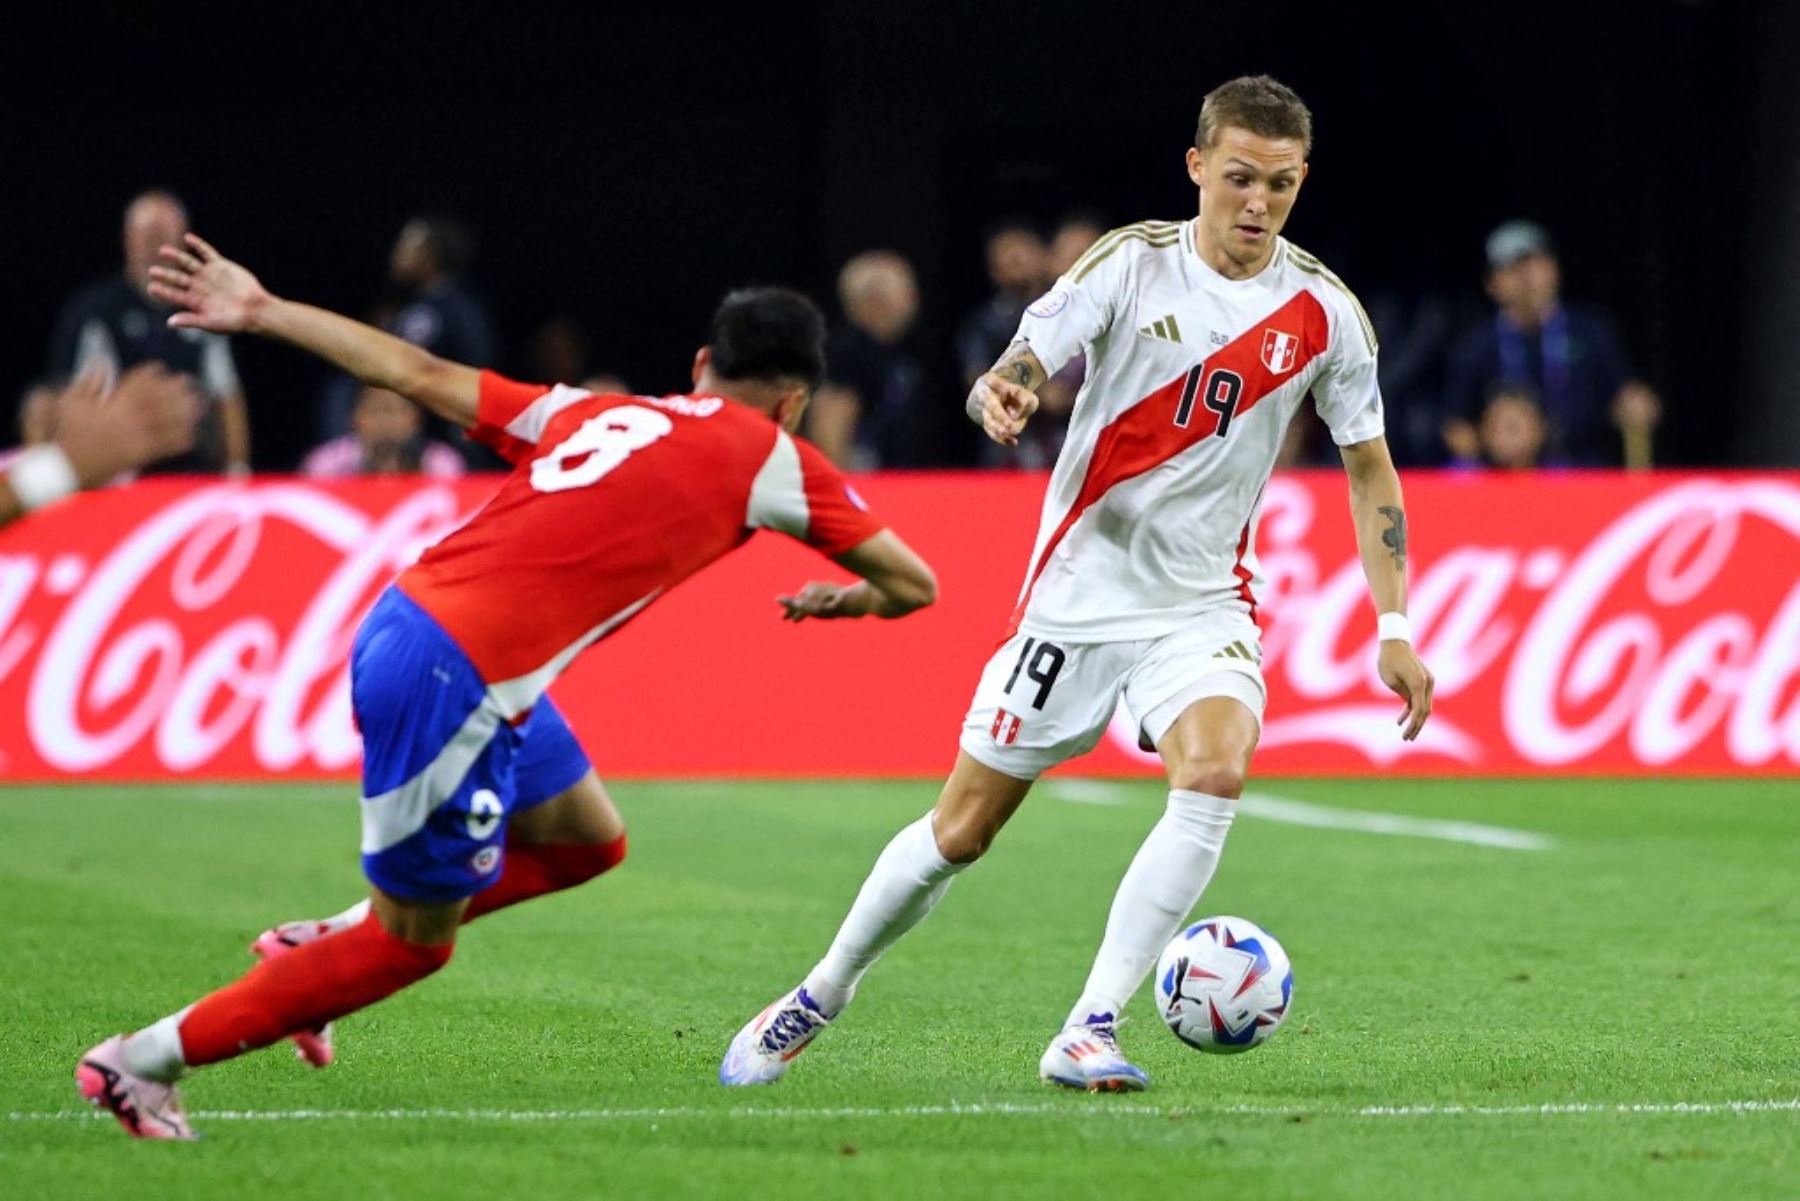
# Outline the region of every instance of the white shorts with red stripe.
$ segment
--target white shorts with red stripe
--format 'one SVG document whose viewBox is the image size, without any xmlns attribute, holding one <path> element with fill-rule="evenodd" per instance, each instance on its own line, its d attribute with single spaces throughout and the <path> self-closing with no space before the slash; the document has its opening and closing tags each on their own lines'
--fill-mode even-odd
<svg viewBox="0 0 1800 1201">
<path fill-rule="evenodd" d="M 1258 629 L 1248 616 L 1235 608 L 1204 613 L 1171 634 L 1142 641 L 1077 644 L 1044 638 L 1022 629 L 999 648 L 984 670 L 962 729 L 959 746 L 984 765 L 1015 778 L 1028 780 L 1097 746 L 1123 698 L 1147 743 L 1156 744 L 1186 707 L 1205 697 L 1222 696 L 1240 700 L 1261 723 L 1266 698 Z"/>
</svg>

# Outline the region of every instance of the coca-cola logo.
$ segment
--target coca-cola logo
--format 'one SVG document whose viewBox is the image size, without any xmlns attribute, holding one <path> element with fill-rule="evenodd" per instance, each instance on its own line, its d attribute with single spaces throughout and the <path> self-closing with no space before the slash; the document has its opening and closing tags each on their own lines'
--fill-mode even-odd
<svg viewBox="0 0 1800 1201">
<path fill-rule="evenodd" d="M 39 631 L 13 621 L 34 589 L 72 598 L 42 642 L 26 696 L 26 725 L 32 745 L 48 765 L 69 773 L 101 770 L 149 739 L 161 764 L 177 772 L 199 769 L 248 732 L 258 765 L 277 772 L 303 766 L 331 770 L 354 764 L 361 749 L 349 710 L 345 660 L 353 627 L 380 586 L 465 516 L 451 488 L 420 488 L 378 520 L 324 491 L 302 485 L 223 486 L 195 491 L 152 515 L 94 564 L 77 554 L 0 556 L 0 687 L 34 649 Z M 291 579 L 297 614 L 289 625 L 230 600 L 252 575 L 279 589 L 281 566 L 269 544 L 277 527 L 290 544 L 297 534 L 327 552 L 332 565 L 322 577 Z M 195 642 L 201 615 L 231 614 L 236 613 Z"/>
<path fill-rule="evenodd" d="M 1437 676 L 1436 711 L 1416 744 L 1399 739 L 1400 703 L 1377 681 L 1374 611 L 1355 546 L 1340 476 L 1278 477 L 1267 490 L 1255 561 L 1269 699 L 1257 770 L 1312 772 L 1800 771 L 1800 474 L 1712 478 L 1548 477 L 1535 482 L 1420 476 L 1406 479 L 1413 537 L 1409 608 L 1419 652 Z M 402 481 L 323 487 L 285 480 L 219 485 L 144 484 L 51 509 L 0 533 L 0 778 L 322 775 L 351 771 L 361 751 L 349 704 L 346 658 L 359 619 L 387 581 L 481 502 L 489 484 Z M 997 564 L 989 531 L 966 518 L 998 498 L 1029 527 L 1042 483 L 985 475 L 946 482 L 908 477 L 867 481 L 876 507 L 937 566 L 946 599 L 919 619 L 871 626 L 804 628 L 786 643 L 759 602 L 788 583 L 760 584 L 758 550 L 701 574 L 570 681 L 561 697 L 572 724 L 622 770 L 735 772 L 937 772 L 985 653 L 985 633 L 954 654 L 941 644 L 952 633 L 985 629 L 1012 605 L 1016 563 Z M 1123 712 L 1088 770 L 1156 770 Z M 797 740 L 765 701 L 768 680 L 806 707 L 809 737 Z M 755 651 L 761 670 L 740 682 L 717 659 Z M 807 654 L 808 639 L 843 637 L 844 655 Z M 891 687 L 936 671 L 932 688 Z M 647 684 L 660 689 L 657 706 L 638 699 Z"/>
</svg>

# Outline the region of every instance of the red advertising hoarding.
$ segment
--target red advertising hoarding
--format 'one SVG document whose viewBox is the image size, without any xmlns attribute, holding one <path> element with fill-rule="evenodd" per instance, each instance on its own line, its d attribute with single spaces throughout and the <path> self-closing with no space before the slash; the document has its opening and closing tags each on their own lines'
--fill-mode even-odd
<svg viewBox="0 0 1800 1201">
<path fill-rule="evenodd" d="M 1398 741 L 1398 704 L 1373 678 L 1374 617 L 1354 549 L 1341 474 L 1278 476 L 1267 492 L 1259 544 L 1266 584 L 1259 598 L 1270 699 L 1258 774 L 1800 774 L 1800 475 L 1407 475 L 1414 639 L 1438 678 L 1435 716 L 1417 744 Z M 0 780 L 316 777 L 353 774 L 359 747 L 347 702 L 345 654 L 359 616 L 393 572 L 483 502 L 493 482 L 366 481 L 332 486 L 272 479 L 253 483 L 156 482 L 84 496 L 0 533 Z M 858 480 L 870 503 L 937 568 L 943 599 L 934 609 L 900 622 L 781 623 L 774 596 L 839 571 L 776 535 L 763 534 L 585 655 L 552 690 L 604 775 L 938 775 L 948 767 L 968 697 L 1010 614 L 1035 530 L 1044 477 L 1013 474 L 893 474 Z M 1101 747 L 1074 767 L 1085 774 L 1153 772 L 1121 718 Z M 517 621 L 531 621 L 532 597 L 517 596 Z"/>
</svg>

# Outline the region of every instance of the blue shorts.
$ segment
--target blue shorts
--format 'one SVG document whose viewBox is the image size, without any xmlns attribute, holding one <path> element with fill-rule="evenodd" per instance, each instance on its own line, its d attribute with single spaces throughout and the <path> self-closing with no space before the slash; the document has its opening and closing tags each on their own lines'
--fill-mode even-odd
<svg viewBox="0 0 1800 1201">
<path fill-rule="evenodd" d="M 357 631 L 350 659 L 353 712 L 363 740 L 362 856 L 366 876 L 384 892 L 414 901 L 447 902 L 470 896 L 498 880 L 503 863 L 506 826 L 511 815 L 550 800 L 582 779 L 591 766 L 565 721 L 546 695 L 516 727 L 503 719 L 473 664 L 443 629 L 405 594 L 390 586 Z"/>
</svg>

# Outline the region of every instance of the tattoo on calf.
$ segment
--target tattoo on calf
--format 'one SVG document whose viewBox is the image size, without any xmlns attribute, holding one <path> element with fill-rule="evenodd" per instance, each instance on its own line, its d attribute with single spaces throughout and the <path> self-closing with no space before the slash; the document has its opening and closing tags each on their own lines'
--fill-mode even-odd
<svg viewBox="0 0 1800 1201">
<path fill-rule="evenodd" d="M 1397 566 L 1405 567 L 1407 552 L 1407 543 L 1406 520 L 1403 510 L 1392 506 L 1380 506 L 1378 512 L 1389 519 L 1392 527 L 1382 532 L 1382 541 L 1390 550 Z"/>
</svg>

